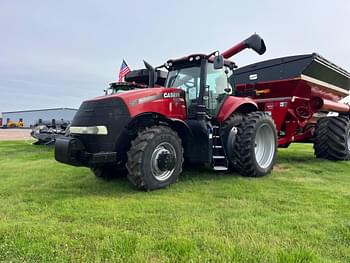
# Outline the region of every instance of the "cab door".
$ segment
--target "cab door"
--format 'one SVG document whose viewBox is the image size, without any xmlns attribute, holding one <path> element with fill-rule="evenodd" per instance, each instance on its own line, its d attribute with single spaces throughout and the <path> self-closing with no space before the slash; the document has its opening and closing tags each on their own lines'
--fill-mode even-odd
<svg viewBox="0 0 350 263">
<path fill-rule="evenodd" d="M 232 94 L 232 89 L 231 85 L 228 80 L 231 71 L 225 67 L 221 69 L 214 69 L 213 63 L 208 63 L 207 74 L 206 87 L 206 91 L 204 99 L 208 112 L 211 116 L 216 116 L 220 107 L 224 101 L 225 97 Z"/>
</svg>

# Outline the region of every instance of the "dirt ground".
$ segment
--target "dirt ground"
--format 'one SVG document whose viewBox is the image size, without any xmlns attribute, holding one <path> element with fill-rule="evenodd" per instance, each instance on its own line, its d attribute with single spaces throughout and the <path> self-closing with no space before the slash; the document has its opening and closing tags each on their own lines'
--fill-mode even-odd
<svg viewBox="0 0 350 263">
<path fill-rule="evenodd" d="M 3 140 L 23 140 L 32 139 L 32 137 L 30 135 L 31 130 L 29 129 L 0 129 L 0 141 Z"/>
</svg>

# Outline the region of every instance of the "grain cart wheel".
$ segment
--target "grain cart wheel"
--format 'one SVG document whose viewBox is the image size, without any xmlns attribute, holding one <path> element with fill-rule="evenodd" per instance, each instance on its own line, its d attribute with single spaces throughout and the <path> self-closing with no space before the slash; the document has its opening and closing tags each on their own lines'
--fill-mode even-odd
<svg viewBox="0 0 350 263">
<path fill-rule="evenodd" d="M 236 161 L 237 163 L 237 159 L 235 156 L 235 152 L 234 150 L 236 141 L 236 137 L 238 130 L 238 126 L 242 123 L 243 119 L 243 115 L 239 113 L 235 113 L 229 117 L 223 124 L 221 128 L 221 136 L 224 147 L 228 160 L 228 165 L 229 171 L 233 171 L 237 170 L 237 166 Z"/>
<path fill-rule="evenodd" d="M 253 112 L 245 116 L 241 125 L 238 130 L 235 152 L 237 160 L 237 167 L 240 174 L 244 176 L 255 177 L 260 177 L 269 173 L 273 168 L 277 154 L 277 137 L 275 125 L 272 119 L 268 114 L 261 112 Z"/>
<path fill-rule="evenodd" d="M 319 119 L 315 129 L 314 146 L 314 151 L 317 158 L 322 158 L 332 160 L 350 160 L 350 121 L 348 117 L 344 116 L 335 116 L 333 117 L 326 117 Z"/>
<path fill-rule="evenodd" d="M 115 178 L 126 176 L 127 172 L 128 171 L 124 168 L 121 168 L 117 166 L 98 166 L 96 167 L 90 168 L 90 169 L 94 174 L 96 177 L 108 180 Z"/>
<path fill-rule="evenodd" d="M 176 182 L 177 179 L 182 170 L 183 158 L 183 149 L 181 140 L 175 131 L 165 126 L 153 126 L 138 133 L 138 135 L 131 143 L 131 147 L 127 154 L 128 156 L 127 166 L 129 180 L 138 188 L 142 188 L 146 190 L 152 190 L 165 187 Z"/>
</svg>

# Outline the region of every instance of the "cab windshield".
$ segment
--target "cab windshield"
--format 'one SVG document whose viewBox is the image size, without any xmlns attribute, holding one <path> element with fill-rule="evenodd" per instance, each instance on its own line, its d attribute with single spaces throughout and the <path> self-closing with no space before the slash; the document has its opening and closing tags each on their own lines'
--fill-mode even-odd
<svg viewBox="0 0 350 263">
<path fill-rule="evenodd" d="M 197 66 L 189 67 L 176 69 L 169 72 L 166 84 L 166 87 L 173 87 L 180 88 L 185 91 L 186 95 L 186 101 L 189 101 L 198 99 L 199 94 L 200 82 L 200 67 L 199 65 Z"/>
<path fill-rule="evenodd" d="M 222 100 L 227 94 L 231 94 L 232 88 L 227 80 L 230 75 L 232 71 L 226 68 L 218 69 L 214 69 L 213 63 L 208 63 L 207 68 L 206 88 L 205 95 L 203 99 L 206 104 L 208 111 L 214 114 L 218 108 Z M 198 101 L 200 85 L 200 64 L 195 66 L 190 67 L 175 69 L 170 71 L 167 78 L 166 87 L 173 87 L 180 88 L 185 91 L 186 97 L 186 101 L 188 105 Z"/>
</svg>

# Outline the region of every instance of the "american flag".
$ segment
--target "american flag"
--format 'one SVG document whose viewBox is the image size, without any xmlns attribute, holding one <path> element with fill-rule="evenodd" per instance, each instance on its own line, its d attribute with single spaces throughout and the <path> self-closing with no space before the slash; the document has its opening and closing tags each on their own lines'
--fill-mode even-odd
<svg viewBox="0 0 350 263">
<path fill-rule="evenodd" d="M 123 59 L 120 69 L 119 74 L 119 82 L 123 81 L 124 77 L 130 72 L 130 69 L 125 60 Z"/>
</svg>

